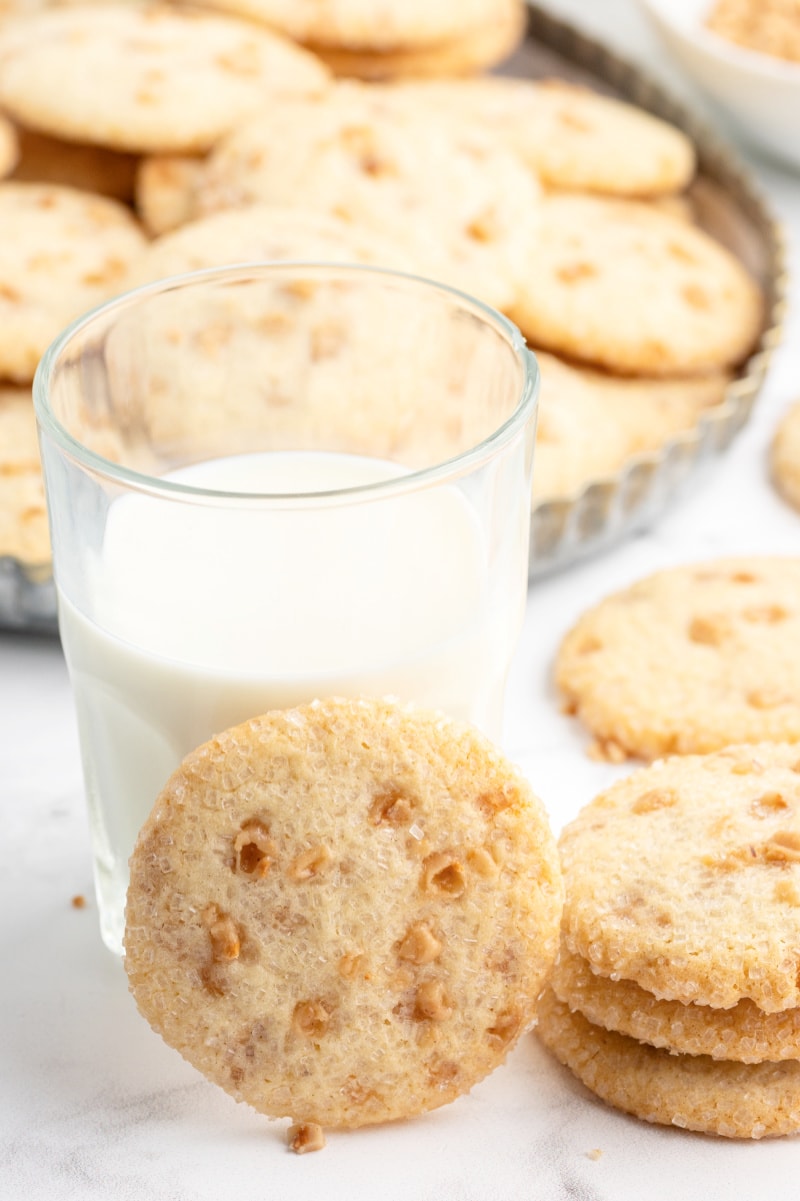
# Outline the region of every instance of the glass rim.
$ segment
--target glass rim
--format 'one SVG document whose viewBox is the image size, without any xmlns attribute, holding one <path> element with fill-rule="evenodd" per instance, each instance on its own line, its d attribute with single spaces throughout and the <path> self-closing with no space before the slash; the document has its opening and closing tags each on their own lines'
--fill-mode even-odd
<svg viewBox="0 0 800 1201">
<path fill-rule="evenodd" d="M 32 388 L 34 409 L 39 428 L 67 455 L 85 469 L 136 492 L 188 501 L 309 503 L 355 498 L 364 499 L 414 490 L 470 473 L 495 457 L 515 437 L 535 411 L 540 379 L 538 365 L 518 327 L 498 310 L 466 292 L 413 273 L 370 265 L 320 260 L 259 260 L 200 269 L 168 276 L 125 291 L 83 313 L 64 328 L 43 353 L 35 372 Z M 301 492 L 263 492 L 203 487 L 141 472 L 104 457 L 74 436 L 56 415 L 50 403 L 51 384 L 64 352 L 78 335 L 100 319 L 132 307 L 152 296 L 204 284 L 293 272 L 299 268 L 316 274 L 371 275 L 424 286 L 427 291 L 456 299 L 464 310 L 471 310 L 505 339 L 522 370 L 522 379 L 515 407 L 505 420 L 480 441 L 433 465 L 363 484 Z"/>
</svg>

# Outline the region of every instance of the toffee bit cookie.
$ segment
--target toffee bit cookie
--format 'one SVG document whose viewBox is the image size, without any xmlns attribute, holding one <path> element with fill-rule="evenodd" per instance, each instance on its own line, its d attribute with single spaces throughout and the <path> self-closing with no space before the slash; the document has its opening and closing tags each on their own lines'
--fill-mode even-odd
<svg viewBox="0 0 800 1201">
<path fill-rule="evenodd" d="M 606 599 L 584 614 L 562 642 L 556 662 L 556 680 L 570 710 L 604 743 L 614 744 L 628 755 L 651 759 L 664 754 L 706 752 L 740 741 L 800 741 L 800 559 L 754 556 L 692 564 L 659 572 Z"/>
<path fill-rule="evenodd" d="M 571 954 L 563 944 L 549 983 L 556 996 L 573 1010 L 578 1010 L 590 1023 L 672 1052 L 750 1063 L 800 1058 L 800 1009 L 794 1008 L 771 1014 L 764 1013 L 750 999 L 743 999 L 729 1009 L 659 999 L 630 980 L 609 978 L 596 974 L 584 958 Z"/>
<path fill-rule="evenodd" d="M 398 85 L 400 92 L 417 102 L 465 116 L 496 139 L 513 148 L 548 187 L 648 198 L 681 190 L 691 181 L 695 168 L 695 154 L 691 141 L 680 130 L 632 105 L 563 81 L 535 81 L 524 79 L 489 77 L 465 80 L 435 81 Z"/>
<path fill-rule="evenodd" d="M 227 11 L 281 30 L 293 39 L 327 46 L 379 51 L 432 46 L 455 38 L 465 31 L 488 26 L 503 10 L 505 0 L 453 0 L 432 4 L 427 0 L 394 0 L 376 5 L 374 0 L 299 0 L 203 0 L 207 7 Z"/>
<path fill-rule="evenodd" d="M 569 951 L 586 959 L 595 971 L 614 980 L 631 980 L 660 999 L 731 1009 L 747 997 L 767 1014 L 799 1007 L 800 993 L 800 748 L 795 745 L 756 744 L 732 747 L 712 755 L 669 759 L 633 774 L 596 798 L 562 833 L 560 846 L 567 896 L 561 933 Z"/>
<path fill-rule="evenodd" d="M 336 76 L 378 81 L 411 78 L 425 78 L 472 75 L 492 68 L 510 56 L 523 38 L 527 19 L 527 10 L 522 0 L 496 0 L 494 16 L 483 24 L 460 30 L 456 36 L 430 46 L 371 51 L 329 46 L 313 42 L 306 43 L 307 47 L 319 56 Z"/>
<path fill-rule="evenodd" d="M 573 1013 L 547 989 L 540 1002 L 537 1036 L 584 1084 L 606 1102 L 647 1121 L 732 1138 L 759 1138 L 791 1134 L 800 1130 L 800 1062 L 746 1064 L 714 1060 L 705 1056 L 674 1055 L 588 1023 L 579 1013 Z"/>
<path fill-rule="evenodd" d="M 9 175 L 14 168 L 19 156 L 18 139 L 14 127 L 10 122 L 0 115 L 0 178 Z"/>
<path fill-rule="evenodd" d="M 690 379 L 633 379 L 607 375 L 569 365 L 545 352 L 536 352 L 542 380 L 533 487 L 535 499 L 559 498 L 573 495 L 595 480 L 619 471 L 628 459 L 643 452 L 654 451 L 681 432 L 695 427 L 707 409 L 723 400 L 729 377 L 722 373 Z"/>
<path fill-rule="evenodd" d="M 771 449 L 771 466 L 773 479 L 781 494 L 796 508 L 800 509 L 800 403 L 795 403 L 784 416 L 775 434 Z"/>
<path fill-rule="evenodd" d="M 763 306 L 760 290 L 737 259 L 700 229 L 645 204 L 583 195 L 547 195 L 542 202 L 541 234 L 527 263 L 527 284 L 510 313 L 531 343 L 624 374 L 665 375 L 690 374 L 734 366 L 752 350 L 761 329 Z"/>
<path fill-rule="evenodd" d="M 371 229 L 394 241 L 401 251 L 424 266 L 427 275 L 461 288 L 498 307 L 507 307 L 516 295 L 522 262 L 527 264 L 538 238 L 539 195 L 537 182 L 516 156 L 455 118 L 435 116 L 427 107 L 397 103 L 388 89 L 343 82 L 332 88 L 323 99 L 286 99 L 269 118 L 250 121 L 222 140 L 209 157 L 198 188 L 197 207 L 200 213 L 257 202 L 314 208 Z"/>
<path fill-rule="evenodd" d="M 251 113 L 269 104 L 277 95 L 318 92 L 326 85 L 327 71 L 314 56 L 280 36 L 230 18 L 154 4 L 58 9 L 10 22 L 0 30 L 0 102 L 19 123 L 58 137 L 132 152 L 195 152 L 207 150 L 222 134 Z"/>
<path fill-rule="evenodd" d="M 131 264 L 147 244 L 130 211 L 113 200 L 63 187 L 44 184 L 5 182 L 0 185 L 0 227 L 5 232 L 0 247 L 0 375 L 23 383 L 32 379 L 38 361 L 52 339 L 72 319 L 125 288 Z"/>
<path fill-rule="evenodd" d="M 4 387 L 0 389 L 0 558 L 8 555 L 30 564 L 45 564 L 51 559 L 44 486 L 41 472 L 35 420 L 30 390 Z"/>
<path fill-rule="evenodd" d="M 140 283 L 213 266 L 271 260 L 309 260 L 368 263 L 412 271 L 415 265 L 401 254 L 389 240 L 330 215 L 299 209 L 285 209 L 264 205 L 254 205 L 240 209 L 223 211 L 192 222 L 155 240 L 140 258 L 133 273 L 134 282 Z"/>
<path fill-rule="evenodd" d="M 497 1066 L 534 1018 L 536 999 L 555 952 L 562 895 L 557 855 L 544 811 L 519 773 L 472 727 L 383 700 L 327 700 L 293 710 L 272 712 L 228 731 L 191 754 L 168 782 L 139 837 L 132 859 L 125 943 L 130 988 L 142 1013 L 169 1044 L 226 1091 L 270 1116 L 290 1115 L 298 1126 L 354 1127 L 417 1114 L 451 1101 Z"/>
</svg>

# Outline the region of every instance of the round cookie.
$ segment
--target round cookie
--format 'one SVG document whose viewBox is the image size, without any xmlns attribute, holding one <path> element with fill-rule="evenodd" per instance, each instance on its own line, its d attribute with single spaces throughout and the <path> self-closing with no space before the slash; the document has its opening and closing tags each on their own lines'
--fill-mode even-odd
<svg viewBox="0 0 800 1201">
<path fill-rule="evenodd" d="M 767 1015 L 747 998 L 727 1010 L 677 1001 L 660 1000 L 630 980 L 610 978 L 596 974 L 584 958 L 571 954 L 563 944 L 549 983 L 555 995 L 573 1011 L 577 1010 L 592 1024 L 673 1052 L 748 1063 L 800 1058 L 800 1009 L 794 1008 Z"/>
<path fill-rule="evenodd" d="M 518 292 L 520 266 L 530 262 L 531 248 L 538 241 L 540 200 L 537 182 L 516 156 L 455 118 L 434 116 L 426 107 L 393 101 L 390 89 L 341 82 L 322 98 L 283 100 L 279 116 L 250 121 L 222 140 L 207 159 L 195 202 L 200 213 L 259 201 L 282 206 L 304 205 L 365 226 L 394 241 L 399 250 L 423 265 L 427 276 L 458 287 L 501 309 L 509 306 Z"/>
<path fill-rule="evenodd" d="M 447 42 L 472 29 L 488 27 L 504 8 L 505 0 L 447 0 L 432 4 L 424 0 L 389 0 L 378 5 L 372 0 L 282 0 L 202 0 L 208 7 L 233 13 L 278 29 L 296 40 L 325 46 L 377 51 L 428 47 Z"/>
<path fill-rule="evenodd" d="M 159 797 L 131 856 L 124 962 L 138 1007 L 156 1031 L 215 1083 L 265 1114 L 334 1127 L 351 1127 L 411 1116 L 455 1099 L 499 1064 L 535 1015 L 536 1000 L 555 953 L 562 893 L 557 854 L 544 811 L 519 773 L 473 727 L 388 701 L 333 699 L 286 711 L 275 711 L 231 729 L 189 755 Z"/>
<path fill-rule="evenodd" d="M 398 91 L 417 103 L 461 115 L 502 143 L 511 146 L 548 187 L 635 197 L 659 196 L 679 191 L 688 185 L 695 171 L 695 154 L 691 141 L 680 130 L 632 105 L 561 80 L 537 81 L 497 76 L 464 80 L 433 81 L 398 85 Z"/>
<path fill-rule="evenodd" d="M 562 641 L 554 671 L 569 712 L 577 715 L 602 745 L 645 760 L 672 753 L 705 753 L 735 742 L 800 740 L 800 559 L 752 556 L 684 565 L 656 573 L 609 597 L 585 613 Z"/>
<path fill-rule="evenodd" d="M 800 746 L 762 744 L 732 747 L 710 756 L 674 757 L 637 772 L 600 795 L 564 829 L 559 843 L 567 893 L 561 934 L 569 951 L 585 958 L 595 971 L 614 980 L 631 980 L 660 999 L 731 1009 L 746 997 L 767 1014 L 798 1007 L 800 997 Z"/>
<path fill-rule="evenodd" d="M 41 471 L 36 426 L 30 389 L 0 387 L 0 558 L 9 555 L 28 564 L 46 564 L 51 557 L 44 487 Z"/>
<path fill-rule="evenodd" d="M 497 0 L 495 7 L 497 11 L 487 23 L 459 31 L 454 37 L 431 46 L 371 51 L 332 46 L 311 42 L 305 44 L 324 61 L 336 76 L 376 81 L 413 78 L 421 79 L 471 75 L 491 69 L 510 56 L 522 40 L 526 26 L 527 12 L 525 5 L 518 0 Z"/>
<path fill-rule="evenodd" d="M 732 1138 L 758 1138 L 796 1133 L 800 1128 L 800 1062 L 746 1064 L 714 1060 L 706 1056 L 674 1055 L 590 1024 L 580 1013 L 572 1013 L 548 988 L 541 999 L 536 1035 L 584 1084 L 606 1102 L 647 1121 Z"/>
<path fill-rule="evenodd" d="M 131 212 L 113 200 L 56 185 L 6 182 L 0 184 L 0 227 L 5 232 L 0 247 L 0 375 L 21 382 L 31 381 L 39 359 L 53 338 L 69 321 L 125 288 L 130 268 L 147 243 Z"/>
<path fill-rule="evenodd" d="M 675 436 L 696 426 L 706 409 L 723 401 L 729 377 L 721 373 L 689 379 L 643 379 L 616 377 L 569 365 L 546 352 L 535 352 L 541 375 L 541 389 L 534 472 L 533 494 L 535 500 L 556 499 L 577 494 L 589 484 L 619 471 L 630 457 L 658 449 Z"/>
<path fill-rule="evenodd" d="M 0 103 L 22 124 L 59 138 L 102 145 L 121 151 L 190 153 L 207 150 L 221 135 L 251 113 L 272 103 L 279 95 L 318 92 L 327 84 L 328 72 L 314 56 L 277 35 L 230 18 L 158 4 L 54 9 L 12 22 L 0 29 Z"/>
<path fill-rule="evenodd" d="M 685 375 L 734 366 L 752 350 L 761 329 L 763 306 L 760 290 L 737 259 L 700 229 L 644 203 L 585 195 L 553 194 L 542 200 L 541 233 L 526 264 L 526 281 L 510 314 L 531 343 L 622 374 Z"/>
<path fill-rule="evenodd" d="M 786 412 L 777 429 L 771 446 L 771 467 L 773 480 L 781 494 L 796 508 L 800 509 L 800 402 L 797 402 Z"/>
<path fill-rule="evenodd" d="M 18 160 L 19 154 L 18 138 L 13 125 L 0 114 L 0 178 L 7 176 L 12 172 Z"/>
<path fill-rule="evenodd" d="M 368 230 L 362 229 L 332 215 L 299 209 L 286 209 L 263 205 L 253 205 L 239 209 L 222 211 L 189 223 L 153 241 L 139 259 L 133 273 L 134 282 L 142 283 L 203 268 L 261 261 L 294 260 L 367 263 L 409 271 L 415 266 L 389 241 Z"/>
</svg>

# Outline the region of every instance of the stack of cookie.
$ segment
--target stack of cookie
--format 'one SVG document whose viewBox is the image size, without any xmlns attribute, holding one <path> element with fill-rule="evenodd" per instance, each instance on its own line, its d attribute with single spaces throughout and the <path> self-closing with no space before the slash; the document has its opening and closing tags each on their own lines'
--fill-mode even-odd
<svg viewBox="0 0 800 1201">
<path fill-rule="evenodd" d="M 758 1138 L 800 1131 L 800 750 L 796 745 L 764 744 L 732 747 L 712 755 L 670 759 L 636 773 L 597 798 L 562 833 L 560 848 L 567 892 L 560 957 L 540 1006 L 537 1033 L 546 1046 L 602 1099 L 645 1120 L 730 1137 Z"/>
</svg>

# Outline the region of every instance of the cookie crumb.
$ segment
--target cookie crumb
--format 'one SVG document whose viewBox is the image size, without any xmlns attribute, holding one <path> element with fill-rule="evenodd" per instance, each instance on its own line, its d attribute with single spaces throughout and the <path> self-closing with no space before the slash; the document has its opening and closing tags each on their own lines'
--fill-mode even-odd
<svg viewBox="0 0 800 1201">
<path fill-rule="evenodd" d="M 81 894 L 75 894 L 71 900 L 71 904 L 74 909 L 83 909 L 87 907 L 87 902 L 85 896 Z"/>
<path fill-rule="evenodd" d="M 298 1155 L 321 1150 L 326 1146 L 326 1140 L 322 1128 L 319 1124 L 311 1122 L 291 1125 L 287 1133 L 287 1139 L 290 1149 Z"/>
<path fill-rule="evenodd" d="M 586 1152 L 586 1157 L 592 1161 L 596 1161 L 601 1158 L 603 1153 L 601 1148 L 594 1148 Z"/>
</svg>

